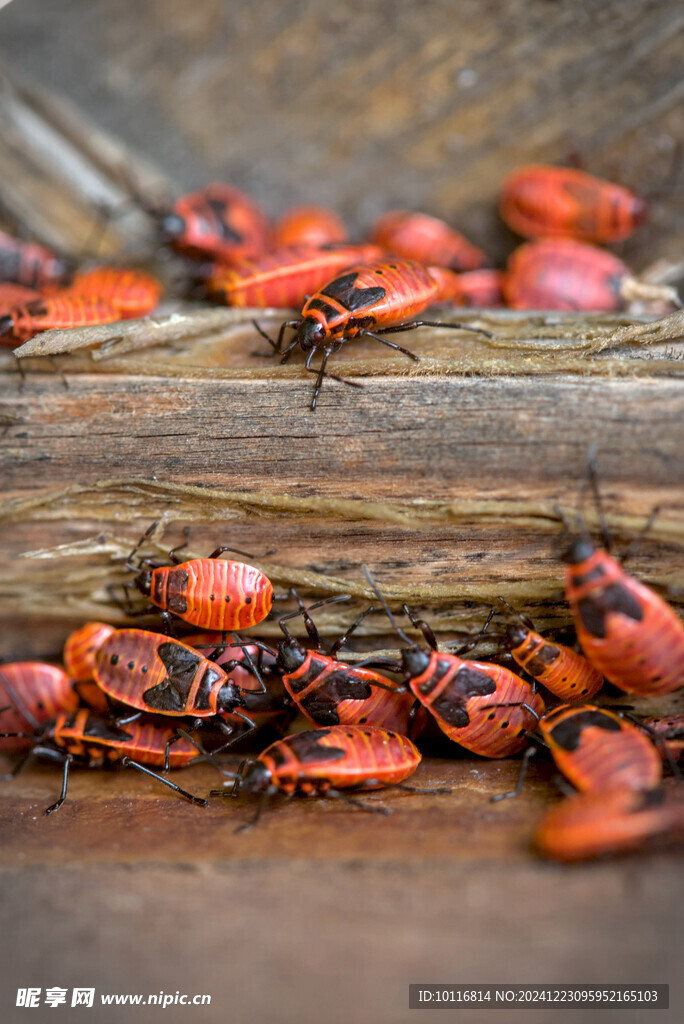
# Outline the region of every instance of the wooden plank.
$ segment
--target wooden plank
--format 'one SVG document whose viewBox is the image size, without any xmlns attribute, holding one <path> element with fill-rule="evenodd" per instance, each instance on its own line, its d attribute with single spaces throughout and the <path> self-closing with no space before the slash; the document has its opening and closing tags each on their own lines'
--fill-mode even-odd
<svg viewBox="0 0 684 1024">
<path fill-rule="evenodd" d="M 679 925 L 676 910 L 683 880 L 678 859 L 664 848 L 643 856 L 567 868 L 537 861 L 529 848 L 530 829 L 545 807 L 557 799 L 547 764 L 532 765 L 529 785 L 520 799 L 492 805 L 488 798 L 512 783 L 518 765 L 468 758 L 449 760 L 430 758 L 415 777 L 423 784 L 451 783 L 456 788 L 449 797 L 382 792 L 368 798 L 392 810 L 391 816 L 364 814 L 331 802 L 300 799 L 273 809 L 253 831 L 235 835 L 234 828 L 254 811 L 250 802 L 220 801 L 204 811 L 166 794 L 154 782 L 130 772 L 74 772 L 71 799 L 49 819 L 41 811 L 59 789 L 59 773 L 51 766 L 36 767 L 0 789 L 0 826 L 2 830 L 0 933 L 5 936 L 0 976 L 12 996 L 18 983 L 96 986 L 97 994 L 115 992 L 212 994 L 212 1005 L 197 1012 L 213 1022 L 236 1016 L 247 1024 L 354 1020 L 392 1024 L 416 1019 L 407 1009 L 408 982 L 525 982 L 564 984 L 588 982 L 670 982 L 672 1011 L 659 1017 L 674 1024 L 681 1001 L 676 984 Z M 202 793 L 216 782 L 214 771 L 199 767 L 183 772 L 183 783 Z M 91 1010 L 93 1020 L 111 1020 L 111 1010 Z M 529 1011 L 506 1014 L 506 1021 L 529 1020 Z M 163 1019 L 187 1020 L 172 1007 L 168 1007 Z M 625 1017 L 607 1010 L 601 1018 L 616 1024 Z M 230 961 L 219 970 L 212 954 Z"/>
<path fill-rule="evenodd" d="M 559 505 L 576 508 L 588 447 L 597 443 L 607 508 L 618 538 L 629 541 L 657 503 L 662 513 L 633 562 L 635 571 L 658 583 L 681 584 L 678 554 L 682 540 L 682 366 L 672 349 L 598 351 L 624 319 L 498 314 L 483 319 L 495 329 L 495 341 L 437 331 L 421 331 L 415 342 L 422 359 L 413 369 L 402 356 L 374 354 L 372 345 L 354 343 L 339 353 L 337 370 L 364 386 L 353 389 L 328 381 L 315 414 L 309 408 L 312 382 L 297 357 L 285 368 L 252 358 L 253 328 L 239 323 L 220 333 L 94 361 L 88 353 L 61 358 L 70 386 L 35 361 L 21 391 L 16 373 L 0 374 L 0 416 L 6 425 L 0 444 L 0 469 L 4 483 L 0 553 L 9 566 L 0 583 L 8 622 L 38 615 L 44 628 L 7 632 L 0 651 L 17 656 L 17 645 L 44 652 L 61 647 L 60 629 L 90 615 L 121 620 L 105 589 L 128 578 L 122 563 L 147 523 L 163 514 L 170 543 L 178 543 L 180 525 L 193 524 L 191 550 L 200 554 L 224 542 L 255 553 L 278 549 L 259 563 L 282 591 L 295 584 L 304 594 L 352 593 L 353 605 L 320 610 L 323 632 L 338 631 L 371 595 L 360 568 L 368 563 L 390 597 L 428 609 L 437 630 L 476 630 L 498 594 L 550 625 L 567 623 L 558 557 Z M 387 632 L 378 614 L 363 625 L 367 637 Z M 658 340 L 664 331 L 635 323 L 634 329 Z M 483 323 L 482 316 L 468 314 L 467 322 Z M 43 557 L 16 559 L 34 551 Z M 273 621 L 263 631 L 278 633 Z"/>
</svg>

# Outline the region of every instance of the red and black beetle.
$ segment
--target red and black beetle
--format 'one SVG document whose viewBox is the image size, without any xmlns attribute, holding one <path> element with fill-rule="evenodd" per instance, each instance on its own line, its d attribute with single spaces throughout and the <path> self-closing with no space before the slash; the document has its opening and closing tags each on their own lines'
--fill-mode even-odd
<svg viewBox="0 0 684 1024">
<path fill-rule="evenodd" d="M 284 364 L 297 346 L 307 353 L 306 371 L 318 374 L 311 407 L 315 407 L 329 357 L 347 341 L 361 337 L 369 337 L 417 361 L 416 354 L 383 337 L 387 334 L 411 330 L 423 326 L 435 326 L 471 331 L 491 337 L 490 332 L 455 322 L 449 323 L 409 319 L 445 297 L 442 280 L 428 268 L 414 261 L 388 259 L 388 261 L 356 265 L 321 288 L 306 301 L 298 320 L 286 321 L 282 324 L 275 343 L 255 324 L 261 335 L 268 341 Z M 292 341 L 283 349 L 284 332 L 289 327 L 295 328 L 297 333 Z M 310 366 L 317 351 L 323 351 L 321 366 L 317 371 Z"/>
<path fill-rule="evenodd" d="M 245 691 L 230 679 L 227 670 L 241 663 L 237 659 L 222 668 L 186 644 L 167 636 L 136 629 L 122 629 L 114 632 L 101 646 L 96 657 L 95 677 L 100 688 L 112 698 L 139 711 L 153 712 L 176 717 L 192 716 L 195 720 L 210 719 L 234 742 L 256 727 L 252 719 L 240 710 L 245 704 Z M 235 727 L 241 720 L 249 728 L 240 735 L 234 735 Z M 267 689 L 260 679 L 261 691 Z"/>
<path fill-rule="evenodd" d="M 527 165 L 515 169 L 504 181 L 500 202 L 501 216 L 509 227 L 520 235 L 529 238 L 565 236 L 589 242 L 608 243 L 626 240 L 646 217 L 649 208 L 647 202 L 624 187 L 593 176 L 579 169 L 544 165 Z"/>
<path fill-rule="evenodd" d="M 649 588 L 624 571 L 615 558 L 596 546 L 585 530 L 572 538 L 563 556 L 566 563 L 566 595 L 571 608 L 578 639 L 584 653 L 593 666 L 615 685 L 627 693 L 650 696 L 669 693 L 684 685 L 684 626 L 670 605 Z"/>
<path fill-rule="evenodd" d="M 450 739 L 474 753 L 493 758 L 506 757 L 523 749 L 526 745 L 528 732 L 535 728 L 545 704 L 527 682 L 501 665 L 462 659 L 459 655 L 439 651 L 435 636 L 427 623 L 414 617 L 405 605 L 404 609 L 414 626 L 420 629 L 428 645 L 427 651 L 415 643 L 401 630 L 368 570 L 365 570 L 367 578 L 382 604 L 398 636 L 410 646 L 401 651 L 401 667 L 411 692 L 433 716 L 440 728 Z M 485 630 L 462 648 L 460 653 L 473 648 Z"/>
<path fill-rule="evenodd" d="M 649 839 L 657 836 L 680 840 L 684 832 L 684 801 L 679 794 L 667 793 L 661 788 L 637 791 L 627 787 L 614 787 L 610 789 L 574 794 L 547 812 L 535 829 L 534 844 L 543 855 L 557 860 L 571 862 L 641 848 Z"/>
<path fill-rule="evenodd" d="M 51 250 L 37 244 L 28 242 L 0 231 L 0 281 L 18 284 L 40 291 L 63 284 L 70 274 L 71 268 L 68 262 L 55 255 Z"/>
<path fill-rule="evenodd" d="M 529 618 L 514 612 L 508 603 L 500 599 L 505 606 L 518 617 L 518 623 L 507 625 L 504 643 L 514 659 L 530 675 L 556 696 L 567 702 L 585 700 L 594 696 L 603 686 L 603 676 L 588 660 L 568 646 L 547 640 L 534 630 L 534 625 Z"/>
<path fill-rule="evenodd" d="M 273 796 L 279 793 L 290 795 L 297 792 L 307 795 L 342 799 L 364 810 L 387 814 L 389 809 L 366 804 L 347 795 L 346 790 L 371 790 L 389 786 L 400 786 L 415 770 L 421 759 L 419 751 L 406 736 L 370 726 L 339 726 L 298 733 L 277 741 L 263 751 L 257 759 L 243 762 L 238 770 L 232 793 L 211 791 L 221 796 L 236 795 L 239 791 L 260 794 L 262 798 L 254 819 L 236 830 L 242 831 L 256 823 L 265 804 Z M 440 790 L 410 790 L 414 792 L 450 792 Z"/>
<path fill-rule="evenodd" d="M 144 766 L 183 767 L 204 754 L 202 747 L 185 734 L 179 736 L 176 728 L 163 726 L 144 719 L 126 724 L 125 728 L 84 708 L 70 714 L 61 714 L 34 734 L 23 734 L 24 739 L 34 740 L 28 756 L 41 756 L 63 764 L 62 790 L 58 800 L 46 809 L 46 815 L 56 811 L 66 799 L 70 766 L 73 762 L 93 767 L 99 767 L 116 762 L 132 767 L 156 779 L 193 803 L 205 806 L 207 801 L 190 793 Z M 13 775 L 25 764 L 25 757 L 18 765 Z"/>
<path fill-rule="evenodd" d="M 0 668 L 0 728 L 3 733 L 24 733 L 28 726 L 34 731 L 61 713 L 71 713 L 78 708 L 78 697 L 73 688 L 70 676 L 61 667 L 37 661 L 5 663 Z M 0 752 L 12 752 L 29 747 L 28 739 L 19 736 L 0 738 Z"/>
<path fill-rule="evenodd" d="M 262 622 L 270 612 L 273 598 L 273 587 L 263 572 L 245 563 L 219 559 L 220 555 L 232 549 L 225 546 L 219 547 L 207 557 L 180 562 L 175 553 L 180 547 L 168 552 L 172 565 L 163 566 L 151 559 L 143 559 L 138 566 L 132 562 L 135 553 L 159 523 L 155 521 L 143 535 L 125 562 L 130 571 L 141 570 L 133 582 L 143 595 L 149 596 L 153 605 L 201 629 L 219 632 L 229 630 L 248 628 Z"/>
</svg>

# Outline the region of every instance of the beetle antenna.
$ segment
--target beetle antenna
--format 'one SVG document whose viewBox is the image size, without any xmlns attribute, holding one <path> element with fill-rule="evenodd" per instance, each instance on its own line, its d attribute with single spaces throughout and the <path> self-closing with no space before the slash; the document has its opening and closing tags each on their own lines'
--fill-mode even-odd
<svg viewBox="0 0 684 1024">
<path fill-rule="evenodd" d="M 415 641 L 411 640 L 399 626 L 395 618 L 384 597 L 378 587 L 367 566 L 363 565 L 362 568 L 367 580 L 381 604 L 394 630 L 403 642 L 413 648 L 418 646 Z"/>
</svg>

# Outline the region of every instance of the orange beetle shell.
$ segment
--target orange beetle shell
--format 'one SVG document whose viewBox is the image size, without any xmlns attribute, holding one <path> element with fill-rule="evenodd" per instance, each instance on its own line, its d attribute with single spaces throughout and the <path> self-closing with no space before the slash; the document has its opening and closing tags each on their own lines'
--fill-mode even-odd
<svg viewBox="0 0 684 1024">
<path fill-rule="evenodd" d="M 62 295 L 82 295 L 105 300 L 117 309 L 122 319 L 136 318 L 146 316 L 157 306 L 162 290 L 161 282 L 149 274 L 137 270 L 113 267 L 99 267 L 89 271 L 76 274 L 70 288 L 60 293 Z"/>
<path fill-rule="evenodd" d="M 609 243 L 621 241 L 629 237 L 646 217 L 648 210 L 647 203 L 628 189 L 590 175 L 578 169 L 539 165 L 530 165 L 515 169 L 506 179 L 503 185 L 500 202 L 501 216 L 511 229 L 526 238 L 562 236 L 590 242 Z"/>
<path fill-rule="evenodd" d="M 374 262 L 352 266 L 340 277 L 328 283 L 308 299 L 302 310 L 301 317 L 316 320 L 324 327 L 326 337 L 352 339 L 369 329 L 395 325 L 422 312 L 433 303 L 441 300 L 442 286 L 420 262 L 398 259 L 391 262 Z"/>
<path fill-rule="evenodd" d="M 393 686 L 392 680 L 372 670 L 337 661 L 319 651 L 308 651 L 299 667 L 282 676 L 287 691 L 301 712 L 315 725 L 369 725 L 408 735 L 411 711 L 416 699 L 409 693 L 402 692 L 396 693 L 377 685 L 378 681 L 389 687 Z M 369 696 L 337 699 L 340 693 L 344 693 L 345 684 L 358 694 L 365 691 Z"/>
<path fill-rule="evenodd" d="M 8 314 L 13 307 L 23 306 L 28 303 L 36 299 L 41 298 L 39 292 L 35 290 L 19 284 L 0 282 L 0 316 Z"/>
<path fill-rule="evenodd" d="M 62 668 L 42 662 L 17 662 L 0 665 L 0 707 L 8 709 L 0 713 L 0 732 L 15 732 L 34 733 L 34 721 L 40 726 L 53 719 L 61 712 L 73 712 L 78 706 L 78 698 L 72 687 L 72 680 Z M 11 752 L 25 749 L 31 746 L 32 740 L 16 737 L 0 738 L 0 751 Z"/>
<path fill-rule="evenodd" d="M 578 861 L 640 848 L 650 838 L 661 835 L 680 840 L 684 832 L 684 802 L 678 794 L 668 793 L 666 797 L 662 790 L 638 791 L 624 787 L 572 795 L 551 809 L 542 819 L 534 832 L 534 843 L 544 856 L 566 862 Z"/>
<path fill-rule="evenodd" d="M 512 627 L 513 630 L 519 630 L 519 636 L 526 635 L 520 644 L 510 649 L 510 653 L 519 665 L 555 695 L 566 701 L 577 701 L 593 697 L 603 686 L 603 676 L 586 659 L 569 647 L 558 643 L 552 643 L 533 630 L 526 627 Z"/>
<path fill-rule="evenodd" d="M 684 626 L 672 608 L 652 590 L 625 572 L 611 556 L 588 541 L 577 541 L 566 560 L 571 563 L 566 567 L 566 594 L 572 613 L 579 642 L 586 657 L 608 680 L 625 692 L 647 696 L 655 696 L 671 692 L 684 685 Z"/>
<path fill-rule="evenodd" d="M 111 721 L 92 714 L 88 709 L 82 709 L 73 715 L 59 715 L 49 736 L 55 744 L 78 758 L 86 758 L 89 764 L 102 765 L 108 762 L 116 762 L 127 756 L 144 764 L 159 767 L 164 767 L 167 744 L 177 735 L 175 727 L 161 724 L 161 719 L 144 716 L 136 721 L 118 727 Z M 169 768 L 176 768 L 185 766 L 200 756 L 200 751 L 183 736 L 169 745 Z"/>
<path fill-rule="evenodd" d="M 334 212 L 324 207 L 313 205 L 294 208 L 286 212 L 277 223 L 274 229 L 272 243 L 274 248 L 289 246 L 322 246 L 346 242 L 348 238 L 348 232 L 343 222 Z"/>
<path fill-rule="evenodd" d="M 406 211 L 393 211 L 386 214 L 375 223 L 370 235 L 370 241 L 403 258 L 422 262 L 426 264 L 445 267 L 455 271 L 475 270 L 486 264 L 487 258 L 484 252 L 473 245 L 459 232 L 440 219 L 425 214 Z"/>
<path fill-rule="evenodd" d="M 37 244 L 28 242 L 0 231 L 0 281 L 20 284 L 40 291 L 61 284 L 68 276 L 70 271 L 67 262 L 58 257 L 50 250 Z"/>
<path fill-rule="evenodd" d="M 666 746 L 669 753 L 675 761 L 680 760 L 684 754 L 684 714 L 679 713 L 661 717 L 647 717 L 642 720 L 644 726 L 658 734 Z M 667 759 L 667 753 L 662 743 L 656 743 L 656 747 L 660 752 L 663 759 Z"/>
<path fill-rule="evenodd" d="M 16 342 L 23 342 L 46 330 L 89 326 L 114 322 L 121 318 L 118 310 L 108 302 L 102 299 L 83 296 L 67 295 L 63 297 L 59 295 L 51 298 L 40 298 L 25 305 L 12 308 L 6 316 L 0 318 L 0 343 L 12 345 Z"/>
<path fill-rule="evenodd" d="M 348 245 L 333 246 L 323 249 L 303 245 L 277 249 L 254 257 L 237 260 L 230 267 L 215 263 L 206 287 L 214 299 L 235 307 L 289 307 L 300 308 L 309 296 L 346 268 L 358 262 L 372 262 L 382 254 L 378 247 L 367 244 L 358 246 Z"/>
<path fill-rule="evenodd" d="M 162 231 L 174 248 L 188 255 L 202 258 L 207 257 L 230 263 L 234 259 L 266 252 L 270 245 L 271 229 L 268 219 L 252 199 L 232 186 L 222 182 L 214 182 L 197 192 L 182 196 L 174 203 L 172 213 L 162 221 Z"/>
<path fill-rule="evenodd" d="M 592 705 L 560 705 L 545 715 L 539 722 L 539 730 L 547 745 L 556 764 L 565 777 L 580 791 L 595 791 L 623 785 L 636 790 L 650 790 L 659 783 L 662 776 L 662 763 L 659 753 L 644 731 L 634 724 L 605 709 Z"/>
<path fill-rule="evenodd" d="M 188 645 L 167 636 L 136 629 L 121 629 L 111 634 L 97 652 L 95 673 L 96 681 L 103 691 L 122 703 L 140 710 L 177 716 L 192 715 L 199 717 L 212 717 L 222 709 L 221 690 L 229 681 L 226 672 Z"/>
<path fill-rule="evenodd" d="M 185 621 L 204 630 L 219 631 L 250 628 L 264 620 L 270 611 L 273 598 L 273 588 L 267 577 L 257 568 L 244 563 L 221 559 L 198 558 L 172 566 L 162 566 L 152 570 L 150 599 L 157 607 L 172 612 Z"/>
<path fill-rule="evenodd" d="M 89 681 L 93 679 L 97 652 L 106 639 L 115 631 L 115 627 L 105 623 L 93 621 L 88 623 L 71 633 L 67 639 L 64 647 L 63 658 L 66 671 L 75 682 Z"/>
<path fill-rule="evenodd" d="M 507 757 L 522 750 L 527 745 L 527 732 L 534 730 L 544 710 L 544 703 L 527 682 L 500 665 L 462 659 L 455 655 L 432 651 L 425 671 L 409 679 L 410 690 L 432 714 L 443 732 L 456 743 L 482 756 L 494 758 Z M 531 711 L 521 705 L 526 703 Z"/>
<path fill-rule="evenodd" d="M 623 281 L 630 276 L 629 268 L 613 254 L 584 243 L 568 239 L 554 238 L 526 243 L 515 250 L 509 259 L 504 281 L 504 292 L 507 304 L 518 309 L 601 311 L 614 311 L 622 309 L 625 304 L 621 292 Z"/>
<path fill-rule="evenodd" d="M 369 790 L 400 783 L 414 772 L 421 759 L 419 751 L 409 739 L 396 733 L 369 726 L 350 726 L 340 725 L 296 734 L 275 742 L 259 755 L 258 761 L 269 770 L 272 782 L 281 792 L 290 793 L 297 791 L 310 794 L 322 792 L 329 788 L 342 789 L 361 787 Z"/>
</svg>

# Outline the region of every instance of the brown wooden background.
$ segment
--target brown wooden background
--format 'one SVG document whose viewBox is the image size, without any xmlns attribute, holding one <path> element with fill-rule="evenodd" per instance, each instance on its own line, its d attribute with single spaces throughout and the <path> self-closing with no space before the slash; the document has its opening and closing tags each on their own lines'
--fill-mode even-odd
<svg viewBox="0 0 684 1024">
<path fill-rule="evenodd" d="M 494 206 L 502 176 L 519 163 L 580 157 L 590 171 L 621 181 L 654 198 L 652 221 L 624 250 L 638 270 L 660 256 L 680 256 L 684 233 L 681 193 L 682 86 L 681 55 L 684 39 L 681 6 L 676 0 L 607 0 L 599 4 L 560 0 L 460 0 L 377 0 L 269 0 L 263 3 L 171 0 L 49 0 L 20 0 L 0 13 L 0 55 L 14 70 L 69 97 L 106 128 L 161 166 L 180 188 L 198 185 L 215 175 L 251 191 L 274 216 L 288 206 L 316 200 L 337 208 L 358 232 L 386 208 L 412 207 L 448 217 L 500 261 L 514 242 L 500 226 Z"/>
</svg>

